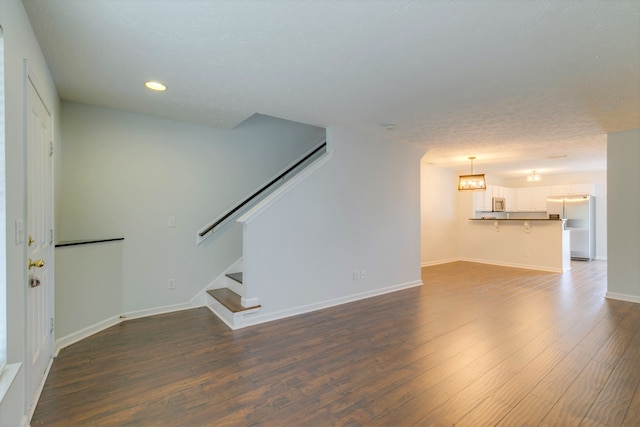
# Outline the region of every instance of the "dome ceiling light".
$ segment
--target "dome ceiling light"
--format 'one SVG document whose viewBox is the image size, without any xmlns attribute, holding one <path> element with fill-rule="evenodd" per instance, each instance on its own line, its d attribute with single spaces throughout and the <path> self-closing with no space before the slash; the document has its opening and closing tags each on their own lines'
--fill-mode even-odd
<svg viewBox="0 0 640 427">
<path fill-rule="evenodd" d="M 147 81 L 144 86 L 151 90 L 161 92 L 166 91 L 167 89 L 166 85 L 156 81 Z"/>
</svg>

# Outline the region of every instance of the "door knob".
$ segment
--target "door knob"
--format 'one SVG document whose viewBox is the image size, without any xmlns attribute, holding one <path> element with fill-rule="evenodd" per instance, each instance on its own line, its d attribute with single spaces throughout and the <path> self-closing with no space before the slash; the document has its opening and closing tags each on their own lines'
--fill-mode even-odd
<svg viewBox="0 0 640 427">
<path fill-rule="evenodd" d="M 35 267 L 36 268 L 40 268 L 44 267 L 45 263 L 45 261 L 41 259 L 37 260 L 33 260 L 29 258 L 28 261 L 28 268 L 31 269 Z"/>
</svg>

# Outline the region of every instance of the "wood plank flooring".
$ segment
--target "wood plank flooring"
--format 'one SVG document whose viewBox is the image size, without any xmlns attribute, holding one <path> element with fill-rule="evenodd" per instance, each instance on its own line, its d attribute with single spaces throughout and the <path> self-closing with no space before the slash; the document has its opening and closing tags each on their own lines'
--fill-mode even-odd
<svg viewBox="0 0 640 427">
<path fill-rule="evenodd" d="M 205 308 L 127 321 L 64 349 L 54 362 L 32 420 L 31 426 L 453 426 L 640 426 L 640 305 L 606 299 L 606 262 L 573 262 L 571 272 L 558 274 L 458 262 L 423 269 L 423 286 L 232 332 Z"/>
</svg>

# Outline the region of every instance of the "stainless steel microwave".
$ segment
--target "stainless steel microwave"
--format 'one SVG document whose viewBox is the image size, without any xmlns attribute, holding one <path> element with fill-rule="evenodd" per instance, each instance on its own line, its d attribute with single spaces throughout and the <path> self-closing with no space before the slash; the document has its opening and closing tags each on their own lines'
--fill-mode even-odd
<svg viewBox="0 0 640 427">
<path fill-rule="evenodd" d="M 493 197 L 492 200 L 492 211 L 495 212 L 504 212 L 506 209 L 506 205 L 505 198 L 501 197 Z"/>
</svg>

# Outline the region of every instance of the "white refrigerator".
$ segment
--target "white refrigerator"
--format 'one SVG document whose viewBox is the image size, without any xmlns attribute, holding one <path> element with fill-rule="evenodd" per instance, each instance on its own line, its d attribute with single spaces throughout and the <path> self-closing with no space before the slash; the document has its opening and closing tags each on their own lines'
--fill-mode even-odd
<svg viewBox="0 0 640 427">
<path fill-rule="evenodd" d="M 559 214 L 561 218 L 566 219 L 565 229 L 571 231 L 570 236 L 570 250 L 572 259 L 585 260 L 591 260 L 595 258 L 595 197 L 590 195 L 573 195 L 571 196 L 550 196 L 547 200 L 547 213 L 550 215 L 555 214 Z"/>
</svg>

